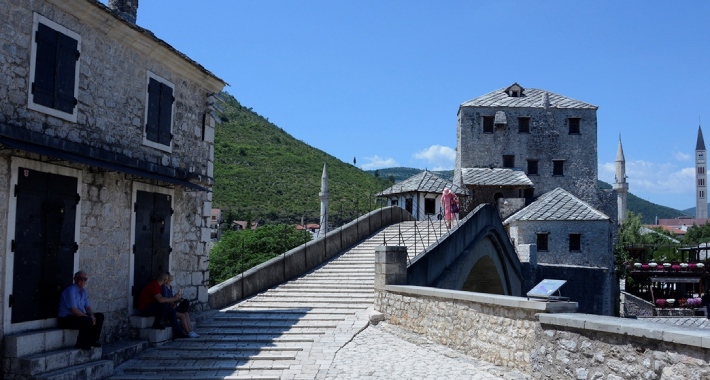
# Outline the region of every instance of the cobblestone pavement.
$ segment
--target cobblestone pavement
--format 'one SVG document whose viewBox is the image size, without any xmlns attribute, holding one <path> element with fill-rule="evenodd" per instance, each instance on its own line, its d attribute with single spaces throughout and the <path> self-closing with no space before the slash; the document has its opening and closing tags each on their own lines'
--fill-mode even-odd
<svg viewBox="0 0 710 380">
<path fill-rule="evenodd" d="M 441 345 L 436 344 L 425 338 L 386 323 L 381 323 L 376 326 L 371 325 L 356 336 L 353 340 L 338 351 L 326 375 L 326 379 L 469 379 L 475 380 L 492 379 L 526 380 L 530 377 L 513 370 L 482 362 Z"/>
</svg>

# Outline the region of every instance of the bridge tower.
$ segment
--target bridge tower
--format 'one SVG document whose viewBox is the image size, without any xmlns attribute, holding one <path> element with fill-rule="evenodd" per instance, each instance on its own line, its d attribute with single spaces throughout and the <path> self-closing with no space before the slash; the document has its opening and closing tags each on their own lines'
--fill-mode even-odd
<svg viewBox="0 0 710 380">
<path fill-rule="evenodd" d="M 622 224 L 626 217 L 627 203 L 627 196 L 629 185 L 626 181 L 625 166 L 625 159 L 622 146 L 621 138 L 619 135 L 619 144 L 616 159 L 616 168 L 615 181 L 613 188 L 617 193 L 617 206 L 618 210 L 617 217 L 618 226 Z"/>
<path fill-rule="evenodd" d="M 330 196 L 328 188 L 329 187 L 328 180 L 327 165 L 328 164 L 324 163 L 323 171 L 321 179 L 321 192 L 319 193 L 319 197 L 321 201 L 320 221 L 320 225 L 319 236 L 321 233 L 325 234 L 328 230 L 328 212 L 329 202 Z"/>
</svg>

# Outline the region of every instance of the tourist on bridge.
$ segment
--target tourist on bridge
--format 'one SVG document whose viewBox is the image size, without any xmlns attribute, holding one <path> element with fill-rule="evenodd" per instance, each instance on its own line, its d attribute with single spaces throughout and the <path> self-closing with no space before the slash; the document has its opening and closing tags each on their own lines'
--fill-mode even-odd
<svg viewBox="0 0 710 380">
<path fill-rule="evenodd" d="M 81 270 L 74 275 L 74 284 L 64 290 L 60 298 L 58 310 L 58 323 L 61 328 L 79 330 L 77 341 L 75 347 L 84 350 L 89 350 L 93 347 L 101 347 L 99 340 L 104 318 L 103 313 L 94 313 L 89 303 L 86 291 L 84 288 L 89 277 L 85 271 Z"/>
<path fill-rule="evenodd" d="M 143 289 L 140 296 L 138 308 L 141 312 L 141 315 L 147 317 L 151 316 L 156 317 L 151 328 L 163 330 L 162 320 L 165 318 L 169 319 L 174 333 L 174 337 L 188 337 L 188 334 L 182 330 L 176 316 L 176 309 L 169 307 L 169 303 L 176 303 L 182 301 L 182 296 L 179 290 L 174 297 L 163 297 L 161 286 L 167 283 L 169 276 L 166 272 L 161 272 L 154 281 L 147 284 Z"/>
<path fill-rule="evenodd" d="M 458 198 L 449 188 L 445 188 L 441 200 L 441 205 L 444 210 L 444 217 L 446 221 L 447 227 L 449 230 L 452 226 L 452 221 L 456 219 L 459 210 L 458 207 Z"/>
</svg>

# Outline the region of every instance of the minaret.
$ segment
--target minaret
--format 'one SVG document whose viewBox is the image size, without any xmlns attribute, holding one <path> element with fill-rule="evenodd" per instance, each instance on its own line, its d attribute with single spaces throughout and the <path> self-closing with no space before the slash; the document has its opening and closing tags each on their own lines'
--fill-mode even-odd
<svg viewBox="0 0 710 380">
<path fill-rule="evenodd" d="M 321 179 L 321 192 L 319 193 L 319 197 L 321 201 L 320 222 L 320 228 L 319 235 L 327 233 L 328 229 L 328 212 L 329 200 L 330 196 L 328 188 L 328 177 L 326 164 L 324 163 L 323 171 Z"/>
<path fill-rule="evenodd" d="M 621 138 L 619 135 L 619 144 L 616 159 L 616 170 L 615 181 L 613 188 L 617 193 L 617 206 L 618 210 L 617 217 L 617 222 L 620 226 L 626 218 L 627 204 L 627 196 L 629 185 L 626 181 L 625 166 L 625 159 L 622 146 Z"/>
<path fill-rule="evenodd" d="M 707 174 L 706 173 L 706 149 L 701 128 L 699 125 L 695 156 L 696 170 L 696 218 L 701 219 L 708 219 L 708 205 L 706 189 Z"/>
</svg>

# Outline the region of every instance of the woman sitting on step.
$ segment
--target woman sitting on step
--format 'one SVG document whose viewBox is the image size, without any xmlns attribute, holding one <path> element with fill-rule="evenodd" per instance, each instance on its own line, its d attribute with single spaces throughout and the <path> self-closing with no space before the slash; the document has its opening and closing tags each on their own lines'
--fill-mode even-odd
<svg viewBox="0 0 710 380">
<path fill-rule="evenodd" d="M 187 311 L 187 307 L 190 301 L 184 300 L 179 304 L 173 303 L 169 303 L 169 307 L 176 309 L 176 316 L 180 321 L 181 326 L 183 330 L 187 333 L 190 338 L 195 338 L 200 336 L 192 330 L 192 327 L 188 312 Z M 169 298 L 173 298 L 173 290 L 171 284 L 174 278 L 168 271 L 168 279 L 166 284 L 162 285 L 162 290 L 161 292 L 163 297 Z"/>
</svg>

